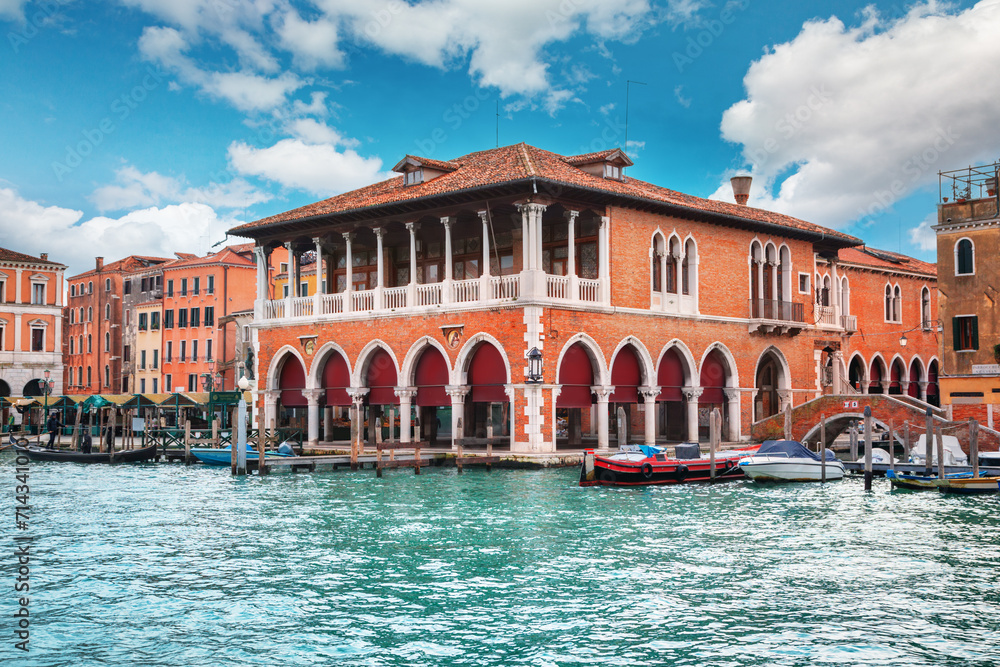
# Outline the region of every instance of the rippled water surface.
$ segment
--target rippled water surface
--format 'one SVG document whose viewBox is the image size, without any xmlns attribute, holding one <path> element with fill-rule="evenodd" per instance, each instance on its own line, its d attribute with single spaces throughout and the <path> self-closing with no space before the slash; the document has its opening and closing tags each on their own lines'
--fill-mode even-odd
<svg viewBox="0 0 1000 667">
<path fill-rule="evenodd" d="M 7 453 L 0 458 L 4 502 L 1 665 L 810 665 L 816 663 L 887 665 L 994 665 L 1000 643 L 1000 500 L 890 491 L 884 479 L 866 496 L 858 479 L 822 485 L 756 486 L 750 483 L 639 489 L 578 488 L 576 469 L 537 471 L 423 470 L 421 475 L 391 470 L 379 481 L 371 471 L 232 478 L 227 470 L 175 465 L 93 466 L 36 463 L 31 465 L 31 653 L 13 649 L 14 573 L 14 481 L 13 458 Z"/>
</svg>

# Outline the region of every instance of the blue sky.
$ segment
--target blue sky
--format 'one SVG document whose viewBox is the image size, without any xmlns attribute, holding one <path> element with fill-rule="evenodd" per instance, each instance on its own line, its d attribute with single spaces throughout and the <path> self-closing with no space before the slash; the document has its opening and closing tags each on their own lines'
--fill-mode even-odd
<svg viewBox="0 0 1000 667">
<path fill-rule="evenodd" d="M 405 153 L 445 159 L 496 146 L 501 145 L 522 141 L 568 155 L 625 144 L 626 96 L 628 100 L 627 151 L 635 162 L 628 175 L 692 194 L 732 200 L 727 178 L 740 171 L 755 175 L 751 203 L 852 233 L 874 246 L 932 260 L 937 172 L 1000 159 L 997 119 L 1000 3 L 791 2 L 676 0 L 439 0 L 428 2 L 329 0 L 118 0 L 0 0 L 0 246 L 64 261 L 73 274 L 90 268 L 96 255 L 110 261 L 132 253 L 171 256 L 175 251 L 204 253 L 233 226 L 380 180 Z"/>
</svg>

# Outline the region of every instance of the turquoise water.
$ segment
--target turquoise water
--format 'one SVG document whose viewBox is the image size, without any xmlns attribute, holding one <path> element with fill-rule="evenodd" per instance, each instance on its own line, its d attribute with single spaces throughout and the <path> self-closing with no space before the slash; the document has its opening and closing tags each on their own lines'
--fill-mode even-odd
<svg viewBox="0 0 1000 667">
<path fill-rule="evenodd" d="M 868 496 L 857 479 L 822 485 L 755 486 L 750 483 L 641 489 L 578 488 L 576 470 L 522 471 L 390 471 L 379 481 L 371 471 L 232 478 L 227 470 L 175 465 L 91 466 L 34 463 L 31 467 L 31 652 L 15 651 L 11 619 L 15 607 L 13 539 L 14 458 L 0 457 L 0 483 L 6 515 L 1 559 L 2 665 L 810 665 L 816 663 L 886 665 L 995 665 L 1000 635 L 1000 518 L 1000 500 L 891 491 L 882 479 Z"/>
</svg>

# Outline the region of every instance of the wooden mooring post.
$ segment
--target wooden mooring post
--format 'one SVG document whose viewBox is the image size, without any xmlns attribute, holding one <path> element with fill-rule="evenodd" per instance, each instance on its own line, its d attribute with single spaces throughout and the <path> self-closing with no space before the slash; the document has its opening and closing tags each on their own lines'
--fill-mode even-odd
<svg viewBox="0 0 1000 667">
<path fill-rule="evenodd" d="M 864 487 L 865 491 L 871 491 L 873 475 L 872 468 L 872 414 L 870 406 L 866 406 L 864 412 L 865 451 L 864 458 Z"/>
<path fill-rule="evenodd" d="M 936 438 L 937 468 L 938 480 L 945 480 L 944 459 L 944 452 L 942 427 L 939 424 L 936 430 Z"/>
<path fill-rule="evenodd" d="M 858 457 L 858 431 L 856 423 L 852 423 L 849 429 L 850 449 L 851 462 L 857 461 Z"/>
<path fill-rule="evenodd" d="M 908 421 L 904 421 L 904 427 L 903 438 L 904 454 L 903 463 L 909 463 L 910 457 L 910 426 Z"/>
<path fill-rule="evenodd" d="M 715 466 L 716 458 L 716 452 L 720 442 L 721 436 L 721 413 L 719 409 L 715 407 L 710 416 L 710 432 L 709 451 L 710 473 L 710 483 L 714 483 L 716 474 Z"/>
<path fill-rule="evenodd" d="M 826 447 L 825 414 L 821 414 L 820 429 L 820 440 L 818 448 L 820 457 L 821 467 L 821 483 L 825 483 L 826 479 L 826 459 L 825 455 L 826 451 Z"/>
<path fill-rule="evenodd" d="M 190 465 L 191 461 L 191 455 L 190 451 L 191 447 L 191 427 L 190 420 L 185 421 L 184 442 L 184 465 Z"/>
<path fill-rule="evenodd" d="M 382 469 L 389 468 L 414 467 L 415 474 L 419 475 L 422 462 L 421 457 L 421 449 L 426 446 L 426 443 L 419 441 L 404 443 L 392 441 L 380 443 L 376 445 L 376 478 L 382 477 Z M 407 450 L 411 448 L 414 452 L 414 460 L 397 460 L 383 461 L 381 453 L 383 451 Z"/>
<path fill-rule="evenodd" d="M 457 473 L 460 474 L 463 472 L 463 446 L 460 442 L 456 444 L 456 465 Z"/>
<path fill-rule="evenodd" d="M 791 406 L 789 402 L 785 407 L 784 416 L 784 440 L 792 440 L 792 427 Z"/>
<path fill-rule="evenodd" d="M 974 478 L 979 478 L 979 451 L 978 447 L 979 425 L 978 421 L 974 419 L 970 419 L 969 424 L 970 455 Z"/>
<path fill-rule="evenodd" d="M 932 452 L 934 437 L 934 428 L 931 407 L 926 408 L 925 424 L 926 428 L 925 433 L 925 476 L 930 476 L 932 471 Z"/>
<path fill-rule="evenodd" d="M 895 435 L 894 424 L 894 420 L 890 418 L 889 423 L 889 463 L 888 461 L 889 470 L 895 470 L 894 463 Z"/>
<path fill-rule="evenodd" d="M 268 468 L 266 464 L 265 453 L 265 430 L 262 425 L 258 428 L 257 441 L 258 458 L 257 469 L 258 476 L 263 476 L 268 474 Z"/>
</svg>

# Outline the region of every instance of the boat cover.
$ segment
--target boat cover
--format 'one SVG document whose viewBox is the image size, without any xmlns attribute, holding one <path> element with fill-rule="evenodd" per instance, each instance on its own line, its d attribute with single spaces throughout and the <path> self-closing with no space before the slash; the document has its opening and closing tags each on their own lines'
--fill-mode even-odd
<svg viewBox="0 0 1000 667">
<path fill-rule="evenodd" d="M 790 458 L 808 458 L 816 461 L 820 460 L 818 454 L 809 450 L 797 441 L 787 440 L 768 440 L 762 444 L 756 454 L 762 456 L 766 455 L 783 454 Z M 831 461 L 836 460 L 834 453 L 829 449 L 825 449 L 825 456 L 827 461 Z"/>
<path fill-rule="evenodd" d="M 619 452 L 634 452 L 636 453 L 641 452 L 646 458 L 651 458 L 658 454 L 662 454 L 664 452 L 664 448 L 653 446 L 634 444 L 628 444 L 620 446 Z"/>
</svg>

